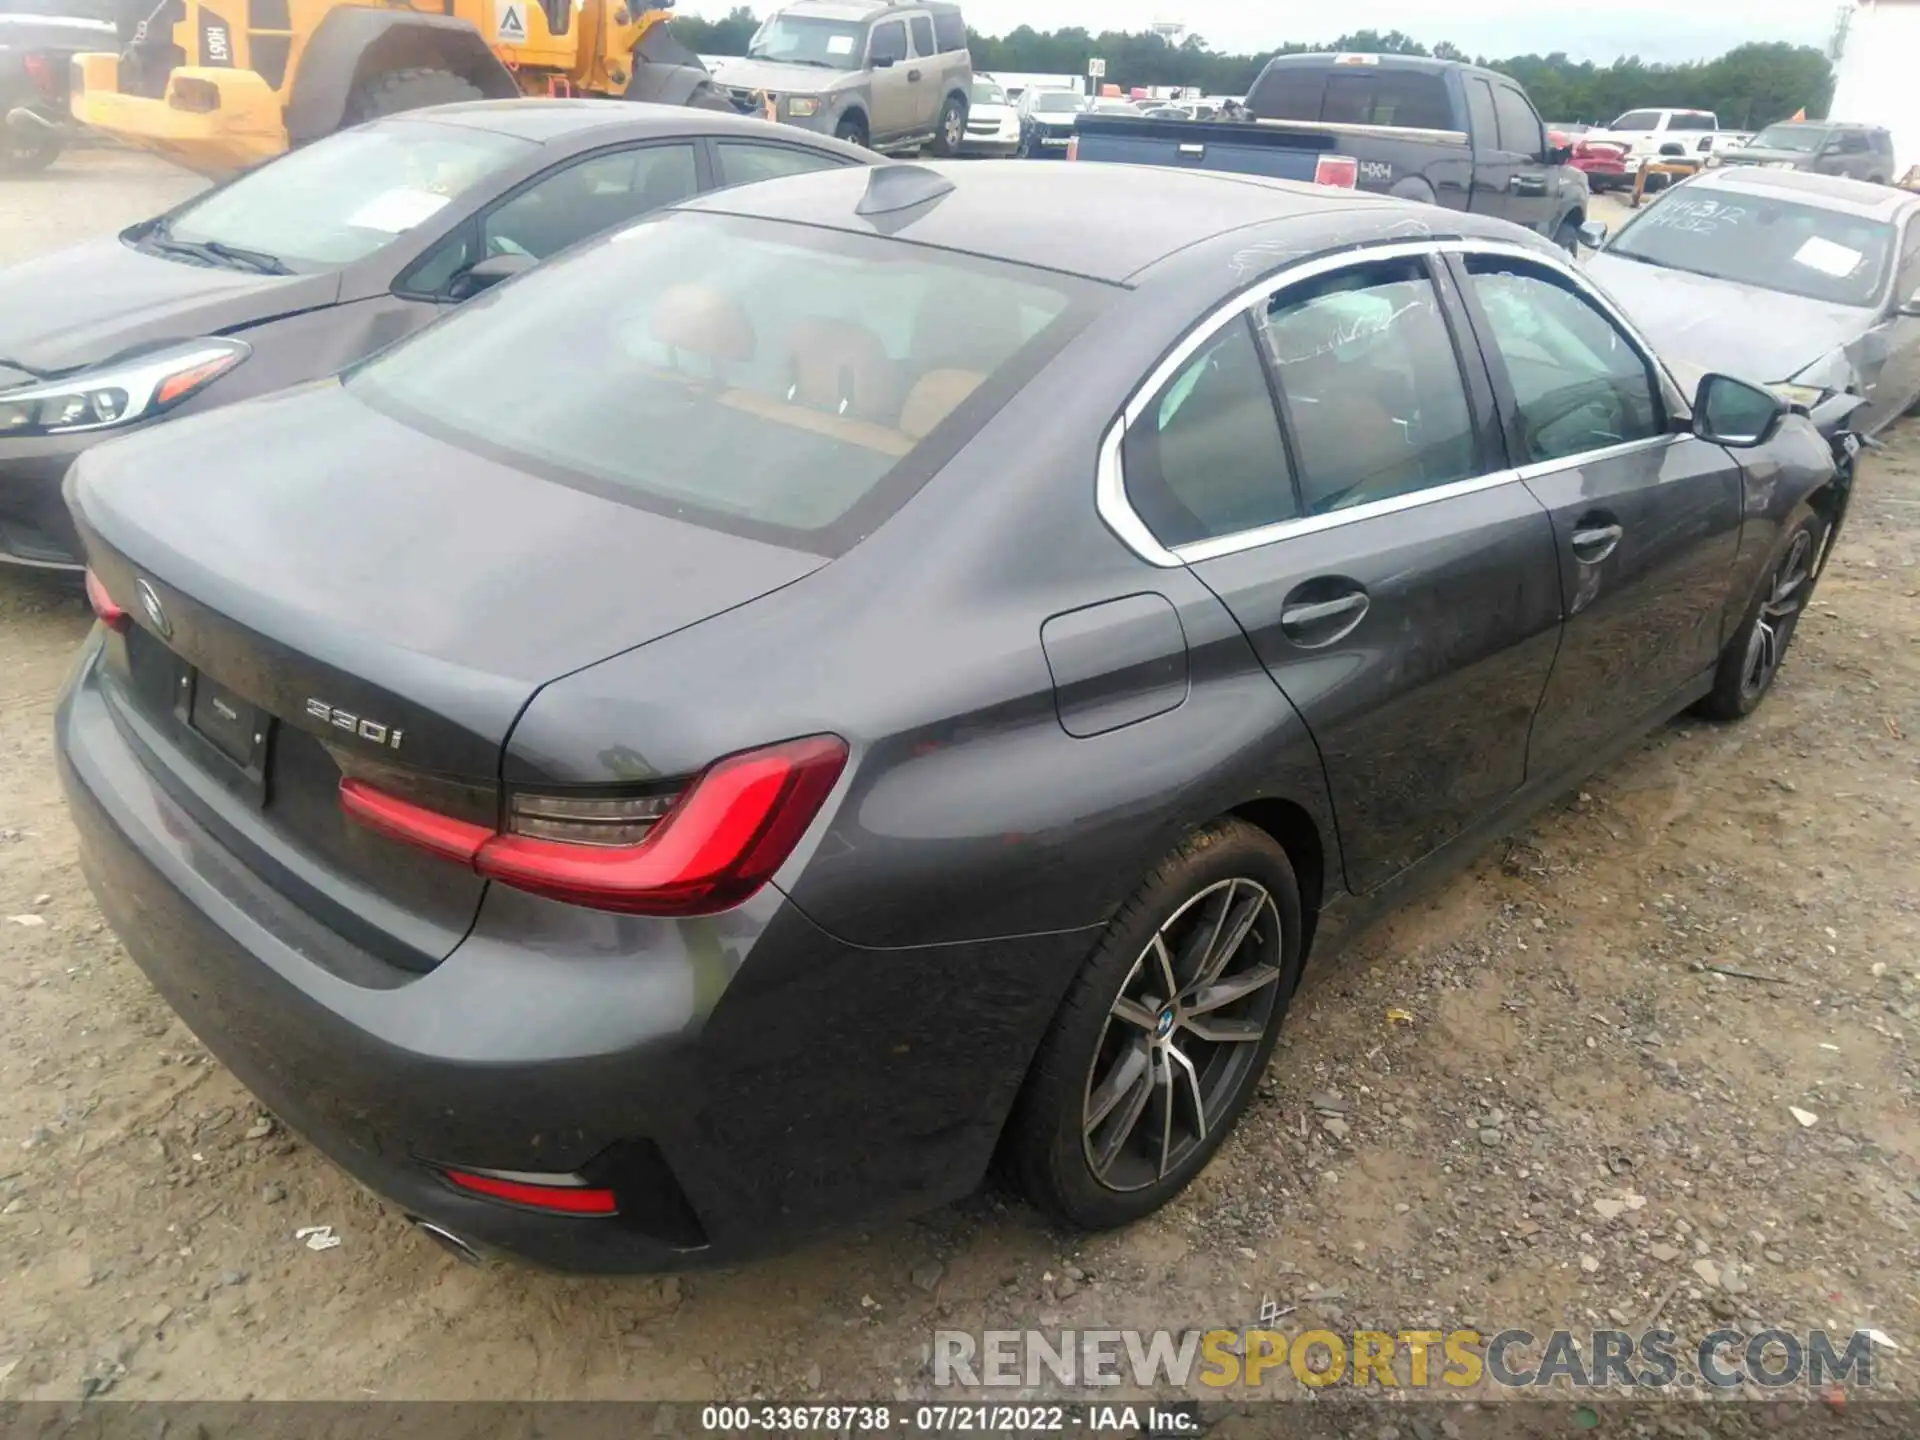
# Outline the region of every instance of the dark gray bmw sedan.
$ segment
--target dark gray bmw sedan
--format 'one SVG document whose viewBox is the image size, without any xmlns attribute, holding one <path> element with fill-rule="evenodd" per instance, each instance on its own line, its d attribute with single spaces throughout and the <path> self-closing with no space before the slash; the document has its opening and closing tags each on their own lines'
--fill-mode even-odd
<svg viewBox="0 0 1920 1440">
<path fill-rule="evenodd" d="M 819 172 L 690 202 L 525 274 L 342 377 L 222 409 L 87 452 L 68 483 L 100 619 L 58 710 L 58 747 L 89 883 L 131 954 L 208 1046 L 295 1128 L 449 1244 L 580 1270 L 650 1269 L 742 1255 L 968 1192 L 998 1154 L 1047 1212 L 1083 1227 L 1125 1224 L 1174 1198 L 1229 1135 L 1267 1060 L 1303 972 L 1362 922 L 1682 708 L 1732 720 L 1767 693 L 1845 509 L 1827 443 L 1769 392 L 1713 375 L 1688 390 L 1552 246 L 1508 225 L 1367 196 L 1221 175 L 992 163 Z"/>
</svg>

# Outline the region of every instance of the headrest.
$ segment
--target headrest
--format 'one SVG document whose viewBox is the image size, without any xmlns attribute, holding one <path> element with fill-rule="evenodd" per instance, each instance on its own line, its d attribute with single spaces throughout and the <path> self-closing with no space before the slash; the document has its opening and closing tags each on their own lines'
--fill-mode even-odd
<svg viewBox="0 0 1920 1440">
<path fill-rule="evenodd" d="M 756 349 L 755 326 L 739 301 L 718 288 L 691 283 L 672 287 L 663 294 L 654 309 L 649 330 L 655 340 L 677 352 L 695 354 L 720 362 L 745 363 L 753 359 Z"/>
<path fill-rule="evenodd" d="M 855 420 L 892 423 L 899 403 L 897 370 L 878 334 L 851 322 L 811 316 L 795 323 L 789 335 L 788 355 L 793 381 L 792 402 Z"/>
</svg>

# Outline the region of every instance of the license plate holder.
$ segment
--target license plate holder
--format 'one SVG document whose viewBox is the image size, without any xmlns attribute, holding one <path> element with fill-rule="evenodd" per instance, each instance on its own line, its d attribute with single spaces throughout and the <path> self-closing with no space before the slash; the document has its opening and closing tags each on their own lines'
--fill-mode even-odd
<svg viewBox="0 0 1920 1440">
<path fill-rule="evenodd" d="M 267 755 L 274 721 L 255 706 L 197 669 L 187 671 L 178 713 L 186 728 L 219 758 L 210 766 L 256 803 L 263 803 Z"/>
</svg>

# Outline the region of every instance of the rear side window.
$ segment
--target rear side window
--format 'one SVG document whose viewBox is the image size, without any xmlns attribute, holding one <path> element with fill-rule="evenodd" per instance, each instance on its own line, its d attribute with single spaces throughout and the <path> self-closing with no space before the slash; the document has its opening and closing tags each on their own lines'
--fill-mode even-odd
<svg viewBox="0 0 1920 1440">
<path fill-rule="evenodd" d="M 1669 130 L 1699 132 L 1716 130 L 1717 126 L 1715 117 L 1711 114 L 1695 113 L 1680 113 L 1670 117 L 1668 126 Z"/>
<path fill-rule="evenodd" d="M 1557 460 L 1662 434 L 1665 414 L 1650 363 L 1611 319 L 1564 281 L 1505 258 L 1470 255 L 1467 261 L 1475 294 L 1491 328 L 1493 345 L 1513 393 L 1525 461 L 1536 463 Z"/>
<path fill-rule="evenodd" d="M 937 54 L 933 26 L 931 19 L 925 16 L 914 16 L 909 19 L 915 53 L 925 58 Z"/>
<path fill-rule="evenodd" d="M 1472 136 L 1476 149 L 1499 149 L 1499 133 L 1491 83 L 1476 77 L 1466 77 L 1466 90 Z"/>
<path fill-rule="evenodd" d="M 1329 78 L 1326 68 L 1288 64 L 1270 66 L 1262 72 L 1248 98 L 1248 108 L 1258 118 L 1309 122 L 1320 122 Z"/>
<path fill-rule="evenodd" d="M 1657 129 L 1659 116 L 1654 112 L 1644 111 L 1642 112 L 1629 112 L 1617 118 L 1609 128 L 1622 131 L 1648 131 Z"/>
<path fill-rule="evenodd" d="M 532 271 L 457 311 L 348 374 L 347 391 L 404 423 L 537 476 L 690 521 L 824 554 L 838 554 L 880 523 L 1025 382 L 1106 297 L 1104 286 L 877 238 L 682 210 L 633 226 Z"/>
<path fill-rule="evenodd" d="M 1355 267 L 1283 291 L 1270 303 L 1261 334 L 1278 379 L 1305 511 L 1313 515 L 1351 508 L 1471 478 L 1481 470 L 1469 405 L 1453 341 L 1434 285 L 1420 260 L 1408 259 Z"/>
<path fill-rule="evenodd" d="M 1170 547 L 1242 532 L 1298 516 L 1299 511 L 1276 412 L 1263 366 L 1245 319 L 1237 319 L 1219 332 L 1155 395 L 1124 437 L 1122 460 L 1128 500 L 1159 541 Z"/>
<path fill-rule="evenodd" d="M 943 54 L 968 50 L 966 28 L 962 17 L 958 12 L 940 11 L 933 16 L 935 34 L 939 49 Z"/>
<path fill-rule="evenodd" d="M 1531 104 L 1519 90 L 1502 85 L 1493 87 L 1501 150 L 1523 155 L 1538 156 L 1545 152 L 1543 127 Z"/>
<path fill-rule="evenodd" d="M 1452 129 L 1454 124 L 1443 78 L 1435 73 L 1370 67 L 1335 70 L 1328 75 L 1320 120 L 1330 124 L 1358 124 L 1441 130 Z"/>
</svg>

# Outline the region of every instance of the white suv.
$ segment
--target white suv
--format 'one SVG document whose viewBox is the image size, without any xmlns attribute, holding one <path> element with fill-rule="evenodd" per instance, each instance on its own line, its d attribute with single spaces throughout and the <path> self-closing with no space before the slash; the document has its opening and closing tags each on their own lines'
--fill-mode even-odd
<svg viewBox="0 0 1920 1440">
<path fill-rule="evenodd" d="M 1011 156 L 1020 149 L 1021 123 L 1018 108 L 998 82 L 988 75 L 976 75 L 972 84 L 966 132 L 961 148 L 963 155 Z"/>
</svg>

